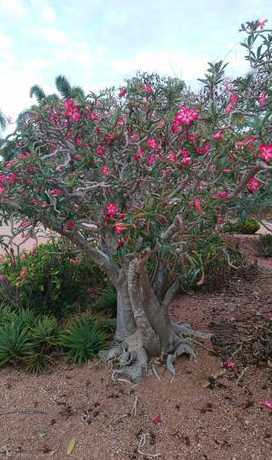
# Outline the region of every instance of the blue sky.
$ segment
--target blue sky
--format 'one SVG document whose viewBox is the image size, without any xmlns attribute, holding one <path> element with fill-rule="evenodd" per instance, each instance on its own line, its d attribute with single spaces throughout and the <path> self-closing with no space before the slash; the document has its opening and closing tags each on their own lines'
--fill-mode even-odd
<svg viewBox="0 0 272 460">
<path fill-rule="evenodd" d="M 55 77 L 60 74 L 66 75 L 74 85 L 82 85 L 86 90 L 121 84 L 124 79 L 134 74 L 137 70 L 148 71 L 156 71 L 162 74 L 184 78 L 191 86 L 203 74 L 208 60 L 213 61 L 226 57 L 230 62 L 229 72 L 233 74 L 243 72 L 246 68 L 239 43 L 243 37 L 237 32 L 242 21 L 266 17 L 272 21 L 272 0 L 96 0 L 0 0 L 0 108 L 8 115 L 13 117 L 30 104 L 29 89 L 35 83 L 40 85 L 49 92 L 53 90 Z"/>
</svg>

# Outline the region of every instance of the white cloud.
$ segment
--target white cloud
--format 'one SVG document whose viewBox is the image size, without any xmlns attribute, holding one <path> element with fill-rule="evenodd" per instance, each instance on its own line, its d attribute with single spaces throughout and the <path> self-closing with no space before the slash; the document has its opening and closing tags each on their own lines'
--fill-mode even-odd
<svg viewBox="0 0 272 460">
<path fill-rule="evenodd" d="M 7 64 L 11 64 L 13 61 L 14 56 L 13 55 L 13 40 L 11 36 L 7 34 L 0 32 L 0 57 L 1 61 Z"/>
<path fill-rule="evenodd" d="M 62 30 L 52 27 L 49 27 L 45 28 L 39 29 L 39 36 L 41 37 L 47 41 L 55 45 L 65 45 L 69 42 L 69 38 Z"/>
<path fill-rule="evenodd" d="M 55 11 L 53 7 L 49 4 L 47 4 L 43 2 L 41 8 L 41 16 L 43 20 L 49 23 L 54 23 L 56 20 L 57 16 Z"/>
<path fill-rule="evenodd" d="M 14 16 L 18 18 L 25 16 L 27 12 L 27 9 L 26 4 L 24 0 L 0 0 L 0 14 L 5 13 L 9 15 Z"/>
<path fill-rule="evenodd" d="M 164 75 L 176 77 L 189 81 L 197 79 L 205 70 L 207 66 L 207 59 L 204 57 L 189 55 L 180 51 L 144 51 L 128 59 L 119 59 L 112 62 L 113 71 L 120 73 L 129 75 L 133 74 L 137 71 L 157 72 Z"/>
</svg>

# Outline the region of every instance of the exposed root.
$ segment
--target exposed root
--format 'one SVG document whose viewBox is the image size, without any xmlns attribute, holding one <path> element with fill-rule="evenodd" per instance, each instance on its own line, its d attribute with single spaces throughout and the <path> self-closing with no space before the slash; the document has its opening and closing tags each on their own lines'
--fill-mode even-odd
<svg viewBox="0 0 272 460">
<path fill-rule="evenodd" d="M 166 363 L 166 367 L 172 375 L 174 379 L 176 372 L 174 365 L 176 358 L 184 354 L 185 354 L 190 357 L 188 358 L 196 359 L 196 355 L 191 345 L 185 341 L 180 340 L 180 342 L 178 343 L 174 352 L 167 355 Z"/>
<path fill-rule="evenodd" d="M 136 383 L 140 382 L 144 376 L 148 375 L 148 371 L 154 374 L 158 380 L 161 380 L 153 361 L 150 361 L 150 356 L 146 350 L 150 351 L 140 333 L 137 330 L 134 334 L 126 338 L 122 343 L 114 344 L 110 350 L 100 353 L 100 357 L 106 362 L 111 363 L 115 368 L 112 374 L 112 379 L 114 383 L 121 381 Z M 200 332 L 193 330 L 190 324 L 171 322 L 171 328 L 172 332 L 170 333 L 168 350 L 161 356 L 166 356 L 166 367 L 174 378 L 176 373 L 174 363 L 178 357 L 184 354 L 193 359 L 197 358 L 192 346 L 195 337 L 202 339 L 210 339 L 212 335 L 207 333 Z"/>
<path fill-rule="evenodd" d="M 121 355 L 122 351 L 122 344 L 113 344 L 110 348 L 106 350 L 102 350 L 99 352 L 99 356 L 102 361 L 107 363 L 108 362 L 112 362 L 117 359 Z"/>
<path fill-rule="evenodd" d="M 194 330 L 189 323 L 183 323 L 171 322 L 173 328 L 176 333 L 184 337 L 194 337 L 199 338 L 204 340 L 208 339 L 209 340 L 212 338 L 213 334 L 208 333 Z"/>
</svg>

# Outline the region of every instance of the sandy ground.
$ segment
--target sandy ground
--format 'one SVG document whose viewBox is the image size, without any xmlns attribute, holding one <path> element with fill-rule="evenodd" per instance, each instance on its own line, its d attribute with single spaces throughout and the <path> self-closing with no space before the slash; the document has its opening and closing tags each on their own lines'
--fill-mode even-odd
<svg viewBox="0 0 272 460">
<path fill-rule="evenodd" d="M 173 382 L 163 367 L 157 365 L 160 381 L 154 376 L 147 377 L 142 384 L 134 385 L 123 381 L 113 384 L 111 380 L 112 370 L 96 360 L 78 368 L 60 361 L 50 372 L 40 376 L 32 376 L 11 368 L 3 369 L 0 373 L 1 400 L 0 405 L 0 457 L 25 460 L 48 459 L 64 460 L 70 458 L 76 460 L 146 460 L 154 458 L 165 460 L 268 460 L 272 458 L 272 441 L 271 412 L 262 407 L 261 401 L 272 398 L 272 376 L 270 367 L 248 368 L 243 377 L 238 380 L 244 370 L 238 367 L 234 370 L 229 370 L 211 386 L 211 377 L 222 370 L 222 361 L 210 350 L 212 345 L 206 342 L 206 348 L 196 346 L 198 353 L 197 362 L 179 359 L 176 366 L 177 374 Z M 258 314 L 272 315 L 271 274 L 262 272 L 256 282 L 242 282 L 237 280 L 231 289 L 215 294 L 204 293 L 183 296 L 172 303 L 171 314 L 174 318 L 190 321 L 194 327 L 208 330 L 211 323 L 219 319 L 234 321 L 252 319 Z M 74 439 L 75 446 L 71 455 L 67 454 L 68 443 Z"/>
</svg>

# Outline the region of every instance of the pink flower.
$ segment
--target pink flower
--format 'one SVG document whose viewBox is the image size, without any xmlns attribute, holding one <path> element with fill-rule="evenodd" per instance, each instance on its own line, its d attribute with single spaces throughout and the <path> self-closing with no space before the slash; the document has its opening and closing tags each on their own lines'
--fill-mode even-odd
<svg viewBox="0 0 272 460">
<path fill-rule="evenodd" d="M 266 408 L 270 410 L 272 410 L 272 400 L 263 400 L 265 401 L 261 401 L 260 404 Z"/>
<path fill-rule="evenodd" d="M 229 168 L 224 168 L 223 171 L 225 173 L 232 173 L 232 170 Z"/>
<path fill-rule="evenodd" d="M 250 178 L 247 184 L 247 187 L 250 193 L 256 193 L 261 188 L 262 184 L 260 180 L 254 176 Z"/>
<path fill-rule="evenodd" d="M 65 112 L 65 116 L 69 117 L 70 118 L 74 121 L 76 122 L 80 121 L 81 117 L 80 111 L 80 107 L 79 106 L 75 104 L 74 100 L 71 98 L 69 98 L 64 101 Z"/>
<path fill-rule="evenodd" d="M 71 98 L 69 98 L 64 101 L 64 105 L 66 112 L 70 112 L 74 110 L 75 106 L 74 100 Z"/>
<path fill-rule="evenodd" d="M 104 165 L 101 169 L 101 173 L 106 176 L 109 176 L 110 174 L 110 168 L 106 165 Z"/>
<path fill-rule="evenodd" d="M 76 145 L 80 146 L 81 144 L 82 146 L 82 138 L 79 136 L 77 136 L 75 141 Z"/>
<path fill-rule="evenodd" d="M 103 157 L 105 154 L 105 147 L 102 145 L 98 145 L 98 147 L 96 149 L 96 154 L 101 157 Z"/>
<path fill-rule="evenodd" d="M 177 156 L 175 152 L 171 151 L 170 151 L 167 157 L 168 161 L 170 161 L 172 163 L 176 163 L 177 161 Z"/>
<path fill-rule="evenodd" d="M 13 173 L 12 173 L 6 176 L 6 182 L 9 184 L 14 185 L 18 180 L 18 178 L 17 174 Z"/>
<path fill-rule="evenodd" d="M 71 119 L 76 122 L 80 121 L 81 117 L 81 115 L 79 111 L 77 110 L 75 110 L 71 115 Z"/>
<path fill-rule="evenodd" d="M 154 154 L 150 155 L 147 159 L 147 166 L 151 167 L 154 166 L 157 160 L 157 156 Z"/>
<path fill-rule="evenodd" d="M 232 358 L 228 358 L 223 364 L 223 366 L 225 369 L 229 369 L 231 370 L 235 368 L 236 367 L 236 363 L 235 362 Z"/>
<path fill-rule="evenodd" d="M 1 185 L 0 186 L 0 194 L 1 194 L 5 192 L 5 188 Z"/>
<path fill-rule="evenodd" d="M 126 225 L 122 223 L 118 222 L 114 225 L 114 227 L 115 233 L 119 235 L 120 234 L 122 234 L 126 229 Z"/>
<path fill-rule="evenodd" d="M 233 93 L 230 96 L 230 98 L 226 108 L 226 113 L 232 113 L 235 108 L 236 107 L 239 100 L 239 96 L 237 94 Z"/>
<path fill-rule="evenodd" d="M 259 104 L 261 108 L 265 106 L 267 104 L 268 98 L 268 94 L 264 92 L 261 92 L 258 99 Z"/>
<path fill-rule="evenodd" d="M 206 155 L 210 152 L 211 148 L 211 144 L 207 143 L 206 142 L 203 146 L 197 147 L 196 146 L 196 151 L 198 155 Z"/>
<path fill-rule="evenodd" d="M 175 133 L 179 132 L 180 127 L 183 126 L 190 126 L 194 121 L 198 120 L 199 116 L 198 112 L 186 106 L 181 106 L 179 111 L 176 114 L 172 124 L 172 131 Z"/>
<path fill-rule="evenodd" d="M 258 26 L 262 31 L 264 28 L 264 27 L 268 21 L 267 19 L 262 18 L 258 20 Z"/>
<path fill-rule="evenodd" d="M 194 205 L 194 207 L 197 213 L 198 212 L 200 214 L 202 214 L 203 213 L 202 202 L 200 198 L 195 198 L 193 203 Z"/>
<path fill-rule="evenodd" d="M 195 144 L 197 141 L 199 137 L 199 135 L 195 133 L 188 133 L 188 134 L 187 138 L 190 143 Z"/>
<path fill-rule="evenodd" d="M 189 150 L 185 148 L 181 148 L 180 151 L 181 154 L 183 158 L 191 157 L 190 156 L 190 154 Z"/>
<path fill-rule="evenodd" d="M 106 134 L 104 138 L 104 141 L 109 145 L 113 143 L 116 138 L 116 135 L 112 132 L 110 132 Z"/>
<path fill-rule="evenodd" d="M 151 149 L 157 149 L 158 147 L 157 141 L 153 138 L 149 138 L 147 141 L 147 146 Z"/>
<path fill-rule="evenodd" d="M 127 93 L 127 89 L 125 87 L 121 87 L 119 90 L 119 95 L 118 93 L 119 97 L 124 97 Z"/>
<path fill-rule="evenodd" d="M 155 415 L 157 416 L 152 417 L 152 422 L 156 425 L 160 424 L 161 422 L 162 424 L 162 420 L 160 415 Z"/>
<path fill-rule="evenodd" d="M 74 230 L 76 226 L 76 222 L 73 220 L 69 220 L 65 222 L 64 226 L 64 230 L 67 231 L 72 231 Z"/>
<path fill-rule="evenodd" d="M 261 144 L 259 147 L 260 153 L 259 157 L 266 161 L 271 161 L 272 159 L 272 144 Z"/>
<path fill-rule="evenodd" d="M 137 133 L 132 133 L 130 136 L 130 140 L 132 143 L 137 142 L 140 140 L 140 135 Z"/>
<path fill-rule="evenodd" d="M 51 190 L 50 189 L 49 194 L 54 197 L 59 197 L 64 195 L 64 194 L 63 190 L 56 188 Z"/>
<path fill-rule="evenodd" d="M 82 160 L 82 156 L 78 154 L 74 155 L 73 154 L 72 159 L 75 161 L 81 161 Z"/>
<path fill-rule="evenodd" d="M 10 160 L 6 162 L 5 161 L 4 167 L 5 165 L 5 168 L 9 169 L 15 165 L 16 165 L 17 161 L 16 159 L 12 159 L 14 160 Z"/>
<path fill-rule="evenodd" d="M 190 156 L 187 156 L 183 158 L 181 164 L 182 162 L 182 165 L 186 167 L 191 165 L 192 164 L 192 160 Z"/>
<path fill-rule="evenodd" d="M 116 126 L 120 127 L 124 126 L 125 122 L 125 119 L 122 117 L 120 117 L 117 119 Z"/>
<path fill-rule="evenodd" d="M 91 121 L 96 121 L 100 120 L 100 115 L 96 112 L 93 112 L 89 113 L 87 118 Z"/>
<path fill-rule="evenodd" d="M 139 148 L 136 153 L 133 157 L 133 159 L 137 161 L 144 157 L 145 153 L 144 149 L 143 148 Z"/>
<path fill-rule="evenodd" d="M 18 156 L 18 157 L 20 160 L 24 160 L 28 159 L 31 155 L 31 153 L 29 152 L 23 151 L 25 152 L 21 152 Z"/>
<path fill-rule="evenodd" d="M 223 140 L 224 138 L 224 131 L 222 130 L 218 130 L 220 131 L 216 131 L 213 135 L 214 136 L 212 136 L 214 140 Z"/>
<path fill-rule="evenodd" d="M 109 219 L 114 219 L 119 212 L 119 208 L 117 204 L 115 203 L 108 203 L 106 206 L 106 214 Z"/>
<path fill-rule="evenodd" d="M 215 198 L 221 199 L 223 200 L 227 200 L 230 196 L 230 192 L 226 191 L 220 191 L 215 194 Z"/>
<path fill-rule="evenodd" d="M 149 84 L 145 84 L 143 88 L 146 94 L 150 94 L 149 95 L 154 93 L 154 91 L 153 87 Z"/>
</svg>

